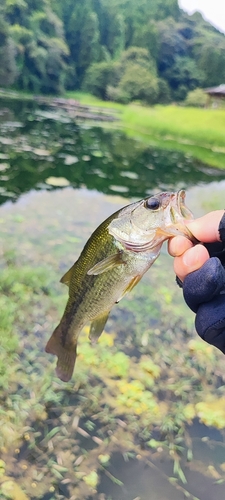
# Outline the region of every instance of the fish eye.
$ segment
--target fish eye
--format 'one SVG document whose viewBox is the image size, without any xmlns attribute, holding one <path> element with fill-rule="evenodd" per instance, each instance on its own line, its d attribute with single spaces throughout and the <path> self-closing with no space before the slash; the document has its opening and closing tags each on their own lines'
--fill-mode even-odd
<svg viewBox="0 0 225 500">
<path fill-rule="evenodd" d="M 160 207 L 160 203 L 158 199 L 153 197 L 146 200 L 145 205 L 145 207 L 152 210 L 156 210 Z"/>
</svg>

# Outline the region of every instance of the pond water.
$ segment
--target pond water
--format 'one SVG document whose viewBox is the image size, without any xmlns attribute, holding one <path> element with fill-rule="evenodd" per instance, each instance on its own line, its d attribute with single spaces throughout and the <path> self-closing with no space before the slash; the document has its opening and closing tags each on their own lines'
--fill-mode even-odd
<svg viewBox="0 0 225 500">
<path fill-rule="evenodd" d="M 202 164 L 191 157 L 178 152 L 157 150 L 126 137 L 121 131 L 105 128 L 85 122 L 75 123 L 65 111 L 28 101 L 2 100 L 0 105 L 0 224 L 2 239 L 0 250 L 1 283 L 0 322 L 6 330 L 12 315 L 11 337 L 16 346 L 6 347 L 10 356 L 16 355 L 11 363 L 0 357 L 1 432 L 0 437 L 0 497 L 25 500 L 157 500 L 180 500 L 184 498 L 207 500 L 221 500 L 225 495 L 225 413 L 224 358 L 221 354 L 197 342 L 193 325 L 194 319 L 183 303 L 181 295 L 174 282 L 171 259 L 164 252 L 137 288 L 112 311 L 105 333 L 97 346 L 91 349 L 86 332 L 81 336 L 75 376 L 71 383 L 64 385 L 54 376 L 55 360 L 44 354 L 44 346 L 65 307 L 67 291 L 57 282 L 75 260 L 92 231 L 108 215 L 134 198 L 139 198 L 163 189 L 188 188 L 188 204 L 196 215 L 222 206 L 225 192 L 224 173 Z M 146 399 L 148 403 L 145 410 L 139 411 Z"/>
<path fill-rule="evenodd" d="M 10 100 L 0 99 L 0 203 L 10 200 L 16 200 L 20 195 L 33 189 L 53 189 L 57 187 L 70 185 L 76 188 L 85 187 L 89 189 L 94 189 L 107 194 L 121 194 L 129 198 L 142 198 L 155 191 L 176 189 L 182 187 L 186 188 L 201 183 L 207 183 L 224 178 L 224 172 L 206 166 L 189 155 L 177 152 L 152 148 L 127 137 L 122 132 L 114 131 L 83 123 L 78 124 L 73 121 L 65 111 L 49 107 L 45 105 L 39 106 L 34 102 L 30 101 Z"/>
</svg>

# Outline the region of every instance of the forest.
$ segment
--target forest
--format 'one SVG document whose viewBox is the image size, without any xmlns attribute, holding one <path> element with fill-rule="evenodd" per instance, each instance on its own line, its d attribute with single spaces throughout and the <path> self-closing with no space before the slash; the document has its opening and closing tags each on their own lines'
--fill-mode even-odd
<svg viewBox="0 0 225 500">
<path fill-rule="evenodd" d="M 0 13 L 0 86 L 34 93 L 59 94 L 67 90 L 81 90 L 89 92 L 103 99 L 126 103 L 133 100 L 140 100 L 150 104 L 184 100 L 189 92 L 195 89 L 218 85 L 225 82 L 225 36 L 203 19 L 199 12 L 190 16 L 180 9 L 177 0 L 101 0 L 17 0 L 1 0 Z"/>
</svg>

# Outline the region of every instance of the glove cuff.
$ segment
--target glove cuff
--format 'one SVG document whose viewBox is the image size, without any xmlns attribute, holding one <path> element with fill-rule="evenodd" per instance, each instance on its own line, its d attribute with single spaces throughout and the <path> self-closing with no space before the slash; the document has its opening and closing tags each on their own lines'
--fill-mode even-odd
<svg viewBox="0 0 225 500">
<path fill-rule="evenodd" d="M 219 230 L 220 239 L 224 244 L 225 242 L 225 210 L 224 213 L 221 219 L 218 230 Z"/>
</svg>

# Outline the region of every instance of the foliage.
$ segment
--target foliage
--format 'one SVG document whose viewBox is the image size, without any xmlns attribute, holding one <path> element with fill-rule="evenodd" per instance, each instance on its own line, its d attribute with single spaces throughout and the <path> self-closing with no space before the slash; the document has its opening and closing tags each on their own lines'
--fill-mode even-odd
<svg viewBox="0 0 225 500">
<path fill-rule="evenodd" d="M 207 97 L 206 93 L 200 88 L 196 88 L 195 90 L 191 91 L 188 93 L 185 101 L 185 105 L 188 106 L 198 107 L 203 108 L 206 106 L 208 98 Z"/>
<path fill-rule="evenodd" d="M 82 87 L 84 91 L 90 92 L 99 97 L 106 100 L 107 94 L 107 86 L 115 84 L 118 79 L 117 75 L 118 71 L 118 64 L 111 62 L 107 62 L 95 63 L 88 68 Z"/>
<path fill-rule="evenodd" d="M 41 92 L 56 93 L 62 91 L 64 87 L 63 83 L 67 69 L 66 61 L 69 51 L 64 39 L 62 22 L 51 9 L 50 2 L 42 0 L 37 4 L 27 0 L 17 3 L 7 0 L 5 11 L 5 19 L 8 23 L 11 42 L 15 44 L 16 50 L 16 54 L 15 58 L 17 69 L 17 87 L 24 90 L 28 90 L 34 92 Z"/>
<path fill-rule="evenodd" d="M 159 78 L 158 81 L 158 92 L 157 103 L 162 104 L 168 104 L 170 101 L 171 103 L 171 89 L 167 81 L 162 78 Z"/>
<path fill-rule="evenodd" d="M 142 100 L 150 104 L 156 102 L 158 87 L 155 64 L 150 57 L 147 49 L 136 47 L 131 47 L 122 53 L 121 58 L 118 62 L 102 62 L 91 65 L 86 74 L 83 86 L 84 90 L 92 92 L 95 95 L 104 99 L 106 98 L 123 103 L 134 100 Z"/>
<path fill-rule="evenodd" d="M 98 87 L 97 79 L 103 70 L 96 65 L 108 62 L 124 62 L 124 53 L 126 53 L 126 64 L 132 61 L 135 65 L 137 60 L 133 46 L 143 52 L 142 57 L 138 53 L 138 64 L 147 65 L 151 75 L 168 84 L 159 84 L 156 92 L 156 83 L 150 83 L 150 77 L 143 74 L 145 90 L 140 88 L 140 83 L 131 82 L 130 70 L 128 80 L 132 88 L 130 99 L 133 95 L 152 103 L 157 97 L 158 102 L 165 103 L 171 99 L 180 100 L 184 99 L 189 91 L 197 87 L 217 85 L 225 81 L 225 37 L 207 22 L 197 13 L 191 16 L 187 15 L 179 8 L 177 0 L 147 0 L 119 2 L 115 0 L 85 0 L 81 1 L 67 0 L 60 2 L 56 0 L 40 0 L 40 2 L 28 0 L 2 0 L 0 8 L 0 54 L 1 58 L 0 85 L 7 86 L 13 85 L 22 90 L 37 92 L 58 93 L 65 89 L 88 89 L 104 99 L 112 98 L 117 101 L 126 102 L 130 98 L 121 86 L 109 80 L 106 85 Z M 151 89 L 147 92 L 148 82 Z M 164 90 L 159 88 L 164 85 Z"/>
<path fill-rule="evenodd" d="M 9 27 L 4 19 L 0 12 L 0 58 L 1 62 L 0 69 L 0 86 L 7 87 L 14 83 L 17 75 L 17 71 L 15 57 L 15 46 L 12 39 L 10 37 L 10 31 Z"/>
<path fill-rule="evenodd" d="M 139 64 L 127 64 L 125 71 L 119 83 L 119 87 L 122 91 L 127 93 L 129 97 L 129 100 L 142 100 L 147 102 L 148 104 L 152 104 L 156 102 L 158 91 L 158 87 L 157 78 L 148 71 L 148 69 Z"/>
</svg>

